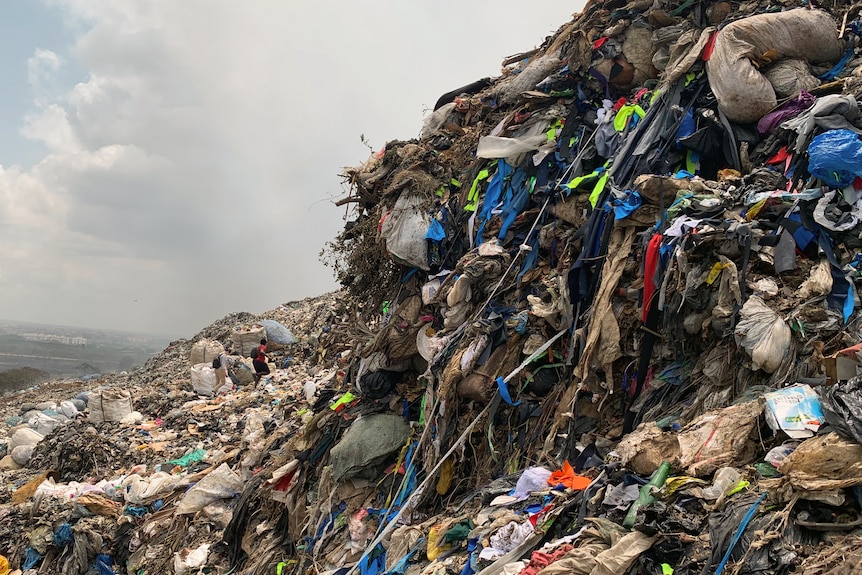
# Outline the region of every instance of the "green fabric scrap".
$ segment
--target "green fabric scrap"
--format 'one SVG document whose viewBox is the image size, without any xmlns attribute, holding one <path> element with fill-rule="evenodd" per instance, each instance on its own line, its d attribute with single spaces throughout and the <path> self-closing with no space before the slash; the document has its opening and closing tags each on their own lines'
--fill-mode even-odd
<svg viewBox="0 0 862 575">
<path fill-rule="evenodd" d="M 203 460 L 207 454 L 206 450 L 198 449 L 189 453 L 178 459 L 168 461 L 167 464 L 172 465 L 177 465 L 185 467 L 189 467 L 191 464 L 199 462 Z"/>
<path fill-rule="evenodd" d="M 444 535 L 443 540 L 447 543 L 452 543 L 466 539 L 469 533 L 474 529 L 474 525 L 471 519 L 467 518 L 459 522 L 449 529 Z"/>
<path fill-rule="evenodd" d="M 475 212 L 478 206 L 479 192 L 479 183 L 489 177 L 490 173 L 488 169 L 482 169 L 477 175 L 473 182 L 469 191 L 466 204 L 464 208 L 465 211 L 470 211 Z"/>
</svg>

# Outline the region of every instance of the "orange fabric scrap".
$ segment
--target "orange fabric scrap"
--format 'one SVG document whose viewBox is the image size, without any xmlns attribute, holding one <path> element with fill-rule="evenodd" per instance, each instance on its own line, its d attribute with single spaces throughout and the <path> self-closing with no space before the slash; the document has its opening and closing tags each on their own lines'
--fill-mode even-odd
<svg viewBox="0 0 862 575">
<path fill-rule="evenodd" d="M 568 488 L 575 490 L 582 490 L 587 488 L 591 482 L 591 479 L 587 477 L 576 475 L 574 470 L 567 460 L 565 461 L 561 469 L 553 472 L 548 480 L 548 484 L 554 486 L 561 484 Z"/>
</svg>

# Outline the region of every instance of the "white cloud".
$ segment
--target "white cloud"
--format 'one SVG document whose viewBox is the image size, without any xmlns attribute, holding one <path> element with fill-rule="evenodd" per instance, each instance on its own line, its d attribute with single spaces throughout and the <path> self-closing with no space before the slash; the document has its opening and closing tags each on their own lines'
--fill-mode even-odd
<svg viewBox="0 0 862 575">
<path fill-rule="evenodd" d="M 358 137 L 362 133 L 378 148 L 390 139 L 415 137 L 421 126 L 422 109 L 433 105 L 440 93 L 497 72 L 502 56 L 533 47 L 565 21 L 576 6 L 558 0 L 525 15 L 523 3 L 442 0 L 429 6 L 392 0 L 297 2 L 209 0 L 130 2 L 123 0 L 50 0 L 77 34 L 68 54 L 36 49 L 27 65 L 34 107 L 22 121 L 22 136 L 43 143 L 48 154 L 32 168 L 7 167 L 0 170 L 0 222 L 9 223 L 0 230 L 0 284 L 5 288 L 0 317 L 189 334 L 224 314 L 240 310 L 259 311 L 335 287 L 329 271 L 316 260 L 321 247 L 343 226 L 342 212 L 325 199 L 340 196 L 340 167 L 362 162 L 368 154 Z M 58 88 L 57 75 L 70 60 L 87 73 L 76 85 Z"/>
<path fill-rule="evenodd" d="M 62 59 L 55 52 L 45 49 L 37 48 L 27 62 L 27 76 L 28 82 L 31 87 L 36 93 L 40 93 L 47 89 L 52 83 L 54 74 L 59 70 L 62 64 Z"/>
</svg>

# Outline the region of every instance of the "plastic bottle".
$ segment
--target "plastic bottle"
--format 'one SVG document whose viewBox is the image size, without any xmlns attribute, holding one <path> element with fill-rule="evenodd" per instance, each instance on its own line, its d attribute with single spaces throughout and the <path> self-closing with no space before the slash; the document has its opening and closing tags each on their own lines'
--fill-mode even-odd
<svg viewBox="0 0 862 575">
<path fill-rule="evenodd" d="M 712 487 L 704 488 L 702 492 L 704 499 L 711 500 L 716 500 L 726 493 L 732 488 L 739 483 L 742 478 L 741 474 L 734 468 L 725 467 L 718 470 L 715 474 Z"/>
<path fill-rule="evenodd" d="M 671 466 L 669 462 L 663 461 L 649 482 L 641 487 L 638 499 L 633 502 L 623 522 L 623 526 L 629 529 L 633 528 L 636 518 L 638 509 L 643 505 L 647 505 L 655 501 L 655 499 L 652 494 L 654 489 L 660 489 L 665 483 L 670 472 Z"/>
</svg>

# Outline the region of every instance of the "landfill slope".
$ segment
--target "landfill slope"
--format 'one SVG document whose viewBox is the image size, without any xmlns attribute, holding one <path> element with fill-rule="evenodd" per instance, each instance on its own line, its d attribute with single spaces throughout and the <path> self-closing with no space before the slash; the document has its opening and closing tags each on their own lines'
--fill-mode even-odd
<svg viewBox="0 0 862 575">
<path fill-rule="evenodd" d="M 389 142 L 363 164 L 346 170 L 348 223 L 324 254 L 344 289 L 258 315 L 234 314 L 171 346 L 140 370 L 91 382 L 57 382 L 0 400 L 0 443 L 9 452 L 0 462 L 0 568 L 32 573 L 289 573 L 462 575 L 854 573 L 862 562 L 862 314 L 857 286 L 862 270 L 862 114 L 862 5 L 840 1 L 822 5 L 764 2 L 591 2 L 536 49 L 505 59 L 501 73 L 442 94 L 416 140 Z M 248 352 L 262 332 L 274 341 L 278 326 L 291 334 L 270 352 L 271 374 L 253 383 Z M 232 380 L 218 390 L 211 361 L 233 340 Z"/>
</svg>

